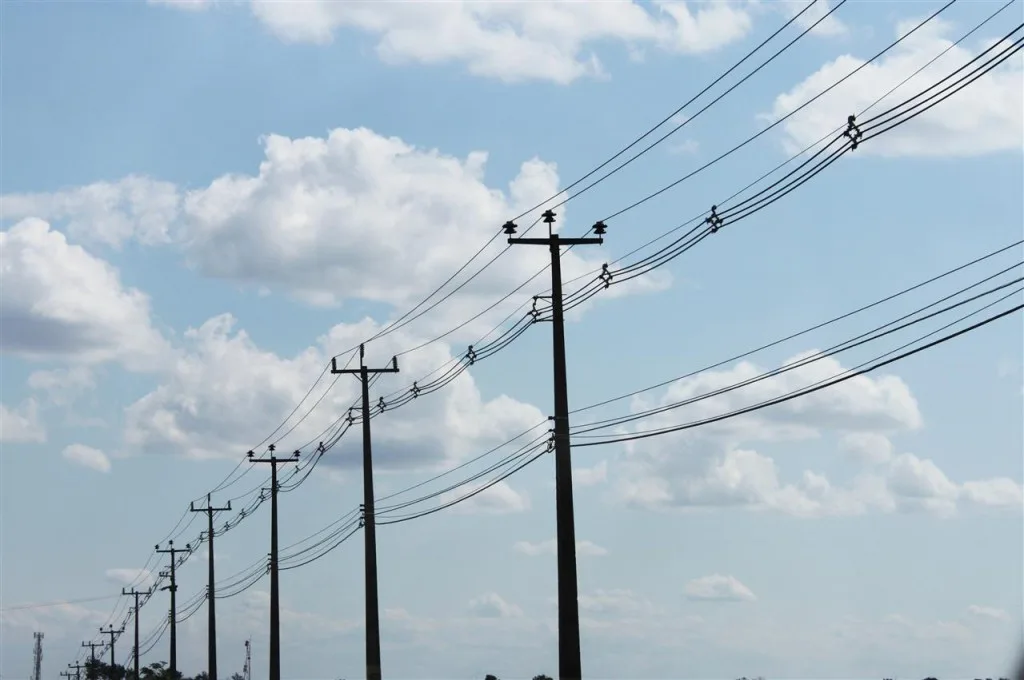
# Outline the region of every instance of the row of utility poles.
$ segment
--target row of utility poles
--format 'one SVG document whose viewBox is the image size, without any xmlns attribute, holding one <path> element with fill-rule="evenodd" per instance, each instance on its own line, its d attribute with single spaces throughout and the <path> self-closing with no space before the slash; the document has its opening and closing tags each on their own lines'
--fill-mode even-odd
<svg viewBox="0 0 1024 680">
<path fill-rule="evenodd" d="M 548 246 L 551 260 L 551 309 L 554 392 L 553 436 L 555 464 L 559 633 L 559 679 L 564 680 L 582 680 L 574 513 L 563 304 L 560 258 L 563 247 L 603 243 L 606 225 L 599 221 L 592 227 L 595 237 L 563 238 L 554 231 L 555 213 L 549 209 L 541 215 L 549 234 L 544 238 L 516 237 L 518 226 L 510 220 L 502 226 L 510 245 Z M 399 372 L 397 358 L 387 368 L 368 368 L 365 364 L 365 346 L 359 345 L 360 367 L 352 369 L 339 368 L 336 359 L 332 359 L 331 374 L 355 374 L 361 386 L 363 451 L 363 513 L 365 577 L 366 680 L 382 680 L 381 660 L 370 405 L 368 390 L 371 375 Z M 281 680 L 280 655 L 280 620 L 278 574 L 278 465 L 299 461 L 299 450 L 286 457 L 277 457 L 275 445 L 271 444 L 265 457 L 257 458 L 253 451 L 247 452 L 249 462 L 269 464 L 271 468 L 271 548 L 269 558 L 270 589 L 269 680 Z M 206 507 L 191 506 L 190 511 L 207 513 L 209 554 L 207 600 L 209 620 L 208 631 L 209 680 L 217 680 L 216 647 L 214 543 L 213 517 L 216 513 L 231 510 L 230 502 L 225 508 L 212 507 L 209 495 Z M 191 552 L 191 547 L 176 549 L 170 540 L 168 549 L 157 546 L 158 553 L 170 554 L 170 569 L 162 574 L 170 583 L 161 590 L 170 590 L 170 670 L 173 677 L 177 669 L 176 644 L 176 553 Z M 135 672 L 138 679 L 138 596 L 149 594 L 132 591 L 123 594 L 135 596 Z M 111 664 L 115 630 L 102 631 L 111 635 Z"/>
</svg>

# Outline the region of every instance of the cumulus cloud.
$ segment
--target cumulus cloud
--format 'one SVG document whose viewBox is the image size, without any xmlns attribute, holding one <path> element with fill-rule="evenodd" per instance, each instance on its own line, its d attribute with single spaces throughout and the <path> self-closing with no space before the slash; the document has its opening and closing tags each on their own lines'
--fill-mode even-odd
<svg viewBox="0 0 1024 680">
<path fill-rule="evenodd" d="M 116 360 L 133 369 L 148 370 L 167 357 L 170 348 L 151 322 L 149 299 L 140 291 L 124 287 L 116 270 L 106 262 L 88 253 L 79 246 L 69 244 L 62 233 L 52 230 L 46 221 L 29 217 L 0 233 L 0 268 L 5 283 L 0 289 L 0 351 L 31 359 L 65 359 L 81 363 L 92 363 Z"/>
<path fill-rule="evenodd" d="M 5 216 L 42 215 L 65 219 L 70 234 L 82 233 L 81 222 L 117 224 L 118 243 L 133 233 L 146 243 L 154 231 L 164 234 L 199 274 L 243 285 L 255 291 L 286 294 L 312 305 L 337 305 L 348 299 L 360 299 L 408 309 L 460 268 L 496 232 L 504 221 L 554 194 L 560 188 L 556 166 L 537 159 L 527 160 L 505 191 L 485 183 L 486 153 L 476 151 L 461 159 L 368 130 L 338 128 L 323 137 L 290 138 L 271 134 L 264 139 L 265 157 L 255 174 L 228 174 L 188 193 L 154 180 L 144 180 L 159 189 L 139 190 L 140 178 L 131 177 L 115 185 L 130 184 L 135 190 L 128 208 L 116 201 L 86 202 L 74 197 L 110 193 L 113 185 L 103 183 L 50 194 L 4 196 Z M 550 260 L 545 248 L 509 247 L 499 238 L 476 260 L 482 264 L 507 251 L 491 266 L 413 326 L 435 334 L 461 323 L 540 272 Z M 452 338 L 472 342 L 515 307 L 550 286 L 546 276 L 537 276 L 522 292 L 464 327 Z M 567 251 L 562 258 L 564 278 L 589 277 L 607 259 L 601 248 Z M 603 298 L 665 288 L 671 280 L 667 273 L 657 272 L 611 288 Z M 62 248 L 82 259 L 60 234 L 48 231 L 34 238 L 46 239 L 49 250 Z M 557 228 L 579 230 L 560 209 Z M 132 291 L 131 303 L 137 308 L 146 301 Z"/>
<path fill-rule="evenodd" d="M 283 41 L 327 44 L 340 29 L 353 29 L 375 36 L 377 54 L 385 63 L 462 64 L 474 75 L 512 82 L 543 79 L 564 85 L 582 77 L 604 75 L 600 59 L 586 47 L 599 42 L 617 41 L 636 51 L 647 46 L 675 53 L 699 54 L 714 51 L 744 38 L 753 26 L 748 4 L 718 1 L 698 4 L 672 0 L 660 0 L 649 11 L 642 3 L 629 0 L 595 3 L 569 3 L 546 0 L 533 2 L 487 3 L 459 0 L 443 3 L 393 3 L 359 0 L 344 2 L 316 0 L 299 4 L 253 2 L 249 5 L 256 18 Z M 150 0 L 151 4 L 173 5 L 190 11 L 210 6 L 210 0 Z"/>
<path fill-rule="evenodd" d="M 531 505 L 529 495 L 524 492 L 516 491 L 504 480 L 489 487 L 457 505 L 451 507 L 451 511 L 466 514 L 506 514 L 524 512 L 530 509 Z M 469 486 L 460 488 L 444 494 L 438 499 L 441 505 L 463 497 L 484 485 L 480 484 L 475 487 Z"/>
<path fill-rule="evenodd" d="M 66 459 L 81 466 L 89 468 L 99 472 L 106 473 L 110 472 L 111 468 L 111 462 L 105 453 L 97 449 L 81 444 L 76 443 L 65 447 L 62 452 L 62 456 Z"/>
<path fill-rule="evenodd" d="M 371 320 L 334 326 L 312 346 L 285 358 L 256 345 L 244 331 L 234 329 L 235 318 L 224 314 L 186 332 L 180 358 L 165 375 L 161 385 L 126 408 L 123 445 L 127 453 L 180 453 L 194 458 L 239 457 L 253 444 L 253 433 L 284 421 L 334 355 L 354 346 L 381 328 Z M 376 417 L 374 435 L 375 463 L 382 469 L 434 468 L 489 449 L 546 419 L 538 409 L 503 395 L 484 401 L 469 370 L 437 394 L 410 402 L 396 418 L 387 412 Z M 358 382 L 352 379 L 332 381 L 329 376 L 318 384 L 300 415 L 319 400 L 319 405 L 280 446 L 284 451 L 316 438 L 338 420 L 359 397 Z M 441 342 L 402 357 L 399 374 L 384 375 L 371 390 L 371 400 L 377 405 L 380 396 L 407 389 L 413 381 L 451 360 L 451 350 Z M 529 502 L 503 483 L 458 507 L 522 510 Z M 418 343 L 421 339 L 398 331 L 377 340 L 369 349 L 366 360 L 371 365 L 384 363 L 402 349 Z M 359 437 L 347 437 L 323 459 L 326 466 L 358 465 Z"/>
<path fill-rule="evenodd" d="M 654 612 L 654 607 L 650 602 L 628 589 L 599 589 L 589 593 L 580 593 L 579 598 L 579 607 L 581 612 L 591 615 L 597 614 L 618 617 L 629 617 Z"/>
<path fill-rule="evenodd" d="M 888 438 L 881 434 L 873 432 L 851 432 L 845 434 L 841 441 L 841 448 L 856 461 L 869 464 L 885 463 L 892 459 L 894 450 L 892 443 Z"/>
<path fill-rule="evenodd" d="M 549 555 L 553 556 L 557 555 L 557 543 L 555 539 L 538 542 L 520 541 L 514 544 L 514 550 L 524 555 L 533 556 Z M 576 543 L 576 553 L 577 557 L 587 557 L 604 556 L 608 554 L 608 550 L 590 541 L 584 540 L 578 540 Z"/>
<path fill-rule="evenodd" d="M 573 482 L 576 487 L 584 487 L 591 486 L 605 482 L 607 479 L 607 471 L 608 467 L 606 461 L 602 461 L 591 467 L 581 467 L 573 468 Z"/>
<path fill-rule="evenodd" d="M 749 588 L 733 576 L 729 575 L 714 574 L 691 580 L 685 585 L 684 590 L 687 597 L 692 600 L 738 601 L 753 601 L 757 598 Z"/>
<path fill-rule="evenodd" d="M 67 406 L 80 396 L 84 392 L 95 388 L 96 384 L 93 370 L 88 366 L 73 366 L 69 367 L 35 371 L 30 374 L 28 380 L 28 385 L 31 389 L 45 393 L 50 403 L 61 406 Z"/>
<path fill-rule="evenodd" d="M 32 398 L 26 400 L 16 407 L 10 408 L 0 402 L 0 442 L 7 443 L 41 443 L 46 441 L 47 437 L 45 428 L 39 419 L 38 403 Z"/>
<path fill-rule="evenodd" d="M 1024 61 L 1018 56 L 980 78 L 965 89 L 907 123 L 858 148 L 858 153 L 885 156 L 968 156 L 1010 150 L 1020 150 L 1024 142 L 1024 103 L 1020 95 L 1020 83 L 1024 75 Z M 785 122 L 782 127 L 787 152 L 794 153 L 844 124 L 848 115 L 858 113 L 950 46 L 955 39 L 950 37 L 954 26 L 936 18 L 888 53 Z M 768 118 L 775 120 L 787 114 L 863 64 L 865 59 L 848 54 L 830 61 L 791 89 L 777 97 Z M 972 48 L 967 43 L 953 48 L 865 115 L 877 114 L 934 84 L 963 65 L 991 43 Z M 897 33 L 902 36 L 921 20 L 898 23 Z"/>
<path fill-rule="evenodd" d="M 999 608 L 976 605 L 970 605 L 968 608 L 968 613 L 975 617 L 1003 622 L 1011 620 L 1009 614 L 1005 611 Z"/>
<path fill-rule="evenodd" d="M 0 219 L 19 219 L 31 217 L 49 221 L 66 221 L 66 230 L 74 239 L 120 248 L 129 238 L 150 246 L 169 242 L 169 229 L 179 215 L 181 198 L 177 188 L 173 183 L 137 176 L 129 176 L 115 182 L 97 182 L 89 185 L 46 193 L 6 194 L 0 204 Z"/>
<path fill-rule="evenodd" d="M 522 616 L 523 612 L 518 606 L 510 603 L 505 600 L 499 595 L 493 592 L 482 595 L 471 600 L 469 604 L 469 610 L 475 616 L 482 618 L 512 618 Z"/>
<path fill-rule="evenodd" d="M 137 586 L 141 588 L 148 588 L 154 583 L 154 576 L 149 570 L 136 568 L 114 568 L 106 570 L 105 575 L 107 579 L 117 584 L 124 586 Z"/>
<path fill-rule="evenodd" d="M 895 375 L 861 376 L 829 389 L 736 418 L 661 437 L 628 443 L 618 479 L 619 496 L 628 503 L 650 508 L 740 507 L 755 510 L 772 510 L 797 516 L 852 515 L 868 512 L 926 511 L 942 515 L 953 515 L 961 504 L 1006 508 L 1020 506 L 1022 490 L 1019 482 L 1004 477 L 955 483 L 932 461 L 907 452 L 895 455 L 887 433 L 919 429 L 924 421 L 909 387 Z M 763 381 L 638 421 L 637 431 L 676 425 L 727 412 L 782 395 L 845 371 L 835 359 L 827 358 Z M 774 459 L 756 450 L 756 444 L 820 440 L 827 431 L 840 434 L 840 447 L 867 467 L 845 485 L 835 486 L 825 475 L 807 469 L 793 478 L 784 477 Z M 711 371 L 671 384 L 658 399 L 634 402 L 635 411 L 697 398 L 763 373 L 759 368 L 745 362 L 727 370 Z M 806 352 L 783 363 L 789 366 Z"/>
</svg>

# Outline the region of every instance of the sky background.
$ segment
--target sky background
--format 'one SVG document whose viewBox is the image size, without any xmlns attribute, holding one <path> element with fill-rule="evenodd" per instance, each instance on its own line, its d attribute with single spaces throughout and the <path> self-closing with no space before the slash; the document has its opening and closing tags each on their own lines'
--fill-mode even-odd
<svg viewBox="0 0 1024 680">
<path fill-rule="evenodd" d="M 803 4 L 778 2 L 416 3 L 187 1 L 0 3 L 1 408 L 0 413 L 0 677 L 29 677 L 33 630 L 45 631 L 44 676 L 55 677 L 107 623 L 124 620 L 127 583 L 145 588 L 161 567 L 151 548 L 171 535 L 181 547 L 203 528 L 197 514 L 175 523 L 287 417 L 333 355 L 348 351 L 438 287 L 507 220 L 551 196 L 676 109 L 789 19 Z M 841 678 L 1000 677 L 1022 645 L 1024 332 L 1019 314 L 844 385 L 738 419 L 665 437 L 573 450 L 584 672 L 591 678 Z M 717 233 L 654 273 L 599 294 L 566 323 L 570 406 L 579 408 L 684 375 L 820 323 L 1018 241 L 1024 230 L 1024 64 L 1019 55 L 912 122 L 870 140 L 770 207 Z M 470 502 L 378 532 L 384 674 L 390 678 L 513 678 L 557 672 L 553 462 L 546 457 Z M 705 113 L 686 119 L 827 11 L 820 0 L 794 25 L 671 124 L 687 124 L 621 172 L 557 210 L 559 228 L 572 235 L 703 165 L 801 105 L 941 6 L 935 2 L 849 2 Z M 585 275 L 711 208 L 869 105 L 996 10 L 1001 3 L 962 0 L 841 86 L 729 157 L 609 223 L 605 245 L 575 249 L 563 257 L 564 279 Z M 426 480 L 544 422 L 552 410 L 549 326 L 538 325 L 442 390 L 373 419 L 378 498 Z M 282 671 L 288 680 L 362 677 L 362 535 L 320 559 L 281 575 Z M 573 416 L 573 425 L 625 415 L 722 387 L 858 335 L 1020 262 L 1020 245 L 951 278 L 754 355 Z M 546 264 L 545 248 L 515 247 L 443 305 L 367 346 L 367 363 L 376 367 L 477 315 Z M 324 456 L 301 487 L 280 497 L 280 543 L 290 546 L 331 524 L 361 503 L 357 427 Z M 755 385 L 622 427 L 623 432 L 687 422 L 785 393 L 889 351 L 920 334 L 914 329 Z M 254 678 L 266 674 L 267 579 L 218 605 L 220 675 L 242 670 L 245 639 L 252 637 Z M 400 357 L 401 373 L 373 386 L 373 402 L 456 358 L 520 304 L 546 289 L 544 276 L 459 331 Z M 216 541 L 218 582 L 248 572 L 268 551 L 269 510 L 265 504 Z M 894 106 L 948 74 L 1023 21 L 1018 1 L 883 102 Z M 278 445 L 285 452 L 313 440 L 354 402 L 358 383 L 321 381 L 298 413 L 327 395 Z M 179 626 L 179 669 L 190 675 L 206 668 L 205 608 Z M 257 497 L 268 468 L 243 464 L 212 500 L 239 510 Z M 201 549 L 178 571 L 180 601 L 204 591 L 206 553 Z M 141 611 L 142 636 L 158 629 L 169 603 L 161 591 Z M 165 635 L 142 663 L 168 659 Z M 117 659 L 127 659 L 131 635 L 117 641 Z M 922 323 L 921 334 L 954 319 Z"/>
</svg>

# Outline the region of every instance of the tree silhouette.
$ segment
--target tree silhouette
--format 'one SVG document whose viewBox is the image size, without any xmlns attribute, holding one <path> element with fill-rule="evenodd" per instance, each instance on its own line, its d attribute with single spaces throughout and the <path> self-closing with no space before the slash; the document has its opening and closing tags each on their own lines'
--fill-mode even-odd
<svg viewBox="0 0 1024 680">
<path fill-rule="evenodd" d="M 543 674 L 539 675 L 534 676 L 532 680 L 554 680 L 551 677 Z"/>
</svg>

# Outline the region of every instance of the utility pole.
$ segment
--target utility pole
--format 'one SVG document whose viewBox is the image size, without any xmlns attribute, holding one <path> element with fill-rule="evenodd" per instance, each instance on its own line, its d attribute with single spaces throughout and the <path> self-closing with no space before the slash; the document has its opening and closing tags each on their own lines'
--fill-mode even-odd
<svg viewBox="0 0 1024 680">
<path fill-rule="evenodd" d="M 176 594 L 177 588 L 176 579 L 177 553 L 191 553 L 191 546 L 187 544 L 185 549 L 175 549 L 173 540 L 169 540 L 167 549 L 160 549 L 158 544 L 155 548 L 156 553 L 170 554 L 170 567 L 168 571 L 162 572 L 160 576 L 169 578 L 169 585 L 160 589 L 170 591 L 170 611 L 169 615 L 170 639 L 170 646 L 169 669 L 171 678 L 177 678 L 176 635 Z"/>
<path fill-rule="evenodd" d="M 61 671 L 59 674 L 61 677 L 66 678 L 69 680 L 74 677 L 76 677 L 76 674 L 69 671 Z"/>
<path fill-rule="evenodd" d="M 277 465 L 298 462 L 300 453 L 297 449 L 292 455 L 286 458 L 279 458 L 274 455 L 276 449 L 275 444 L 268 445 L 269 457 L 256 459 L 253 451 L 248 451 L 248 457 L 251 463 L 265 463 L 271 465 L 271 548 L 269 565 L 270 575 L 270 639 L 269 662 L 269 680 L 281 680 L 280 659 L 280 620 L 278 570 L 278 511 L 277 500 L 278 494 Z"/>
<path fill-rule="evenodd" d="M 374 499 L 369 394 L 369 374 L 394 373 L 399 372 L 397 358 L 393 356 L 391 368 L 370 369 L 365 366 L 365 348 L 362 343 L 359 348 L 360 356 L 360 367 L 356 369 L 338 369 L 336 358 L 332 358 L 331 374 L 356 374 L 361 382 L 362 414 L 364 499 L 363 506 L 365 574 L 366 675 L 366 680 L 382 680 L 379 618 Z M 381 409 L 385 406 L 382 400 Z"/>
<path fill-rule="evenodd" d="M 90 648 L 90 665 L 87 666 L 87 680 L 94 680 L 96 656 L 95 655 L 95 648 L 102 646 L 102 643 L 88 642 L 83 642 L 81 646 Z"/>
<path fill-rule="evenodd" d="M 140 596 L 149 596 L 152 591 L 139 591 L 134 589 L 129 591 L 123 587 L 121 595 L 134 596 L 134 605 L 133 609 L 134 619 L 134 641 L 133 652 L 134 660 L 133 664 L 134 668 L 134 680 L 139 680 L 139 608 L 140 610 L 139 599 Z"/>
<path fill-rule="evenodd" d="M 110 644 L 111 660 L 110 665 L 112 668 L 116 665 L 115 658 L 115 646 L 116 636 L 121 634 L 124 632 L 124 628 L 117 630 L 113 629 L 112 625 L 108 625 L 108 629 L 104 630 L 102 627 L 99 629 L 101 634 L 105 634 L 110 635 Z"/>
<path fill-rule="evenodd" d="M 554 430 L 557 542 L 559 655 L 559 680 L 581 680 L 582 674 L 573 496 L 566 367 L 562 285 L 560 264 L 561 246 L 602 244 L 607 227 L 600 220 L 593 227 L 596 238 L 562 238 L 552 230 L 556 214 L 548 209 L 541 215 L 549 230 L 549 236 L 545 238 L 514 237 L 517 227 L 512 221 L 506 222 L 504 229 L 509 244 L 536 245 L 548 246 L 551 256 L 554 395 Z"/>
<path fill-rule="evenodd" d="M 207 506 L 203 508 L 196 508 L 194 503 L 190 503 L 190 511 L 207 513 L 208 520 L 208 528 L 207 532 L 209 557 L 208 562 L 208 585 L 207 592 L 208 614 L 208 680 L 217 680 L 216 636 L 215 591 L 214 542 L 214 514 L 221 511 L 231 511 L 230 500 L 225 508 L 216 508 L 211 505 L 211 496 L 207 494 Z"/>
<path fill-rule="evenodd" d="M 76 680 L 81 680 L 81 670 L 84 666 L 80 664 L 76 663 L 77 664 L 68 664 L 68 669 L 75 669 L 75 676 Z"/>
</svg>

